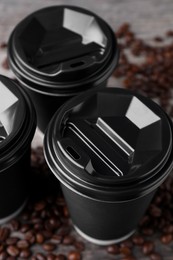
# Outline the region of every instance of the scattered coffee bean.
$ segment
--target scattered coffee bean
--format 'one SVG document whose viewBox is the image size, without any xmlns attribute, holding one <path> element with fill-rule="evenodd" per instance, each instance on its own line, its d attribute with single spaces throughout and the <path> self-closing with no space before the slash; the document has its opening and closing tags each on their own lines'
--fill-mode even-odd
<svg viewBox="0 0 173 260">
<path fill-rule="evenodd" d="M 12 245 L 8 246 L 6 250 L 7 250 L 7 252 L 10 256 L 17 257 L 19 255 L 20 251 L 19 250 L 16 246 Z"/>
<path fill-rule="evenodd" d="M 46 260 L 46 256 L 43 255 L 45 254 L 39 253 L 38 253 L 35 255 L 36 259 L 37 260 Z"/>
<path fill-rule="evenodd" d="M 0 45 L 0 49 L 3 49 L 7 47 L 7 43 L 5 42 L 1 42 Z"/>
<path fill-rule="evenodd" d="M 8 254 L 7 253 L 3 251 L 3 252 L 0 253 L 0 260 L 6 260 L 8 256 Z"/>
<path fill-rule="evenodd" d="M 162 258 L 160 254 L 156 253 L 152 253 L 151 255 L 150 253 L 150 260 L 162 260 Z"/>
<path fill-rule="evenodd" d="M 36 236 L 36 243 L 40 244 L 44 244 L 43 243 L 45 239 L 42 233 L 37 233 Z"/>
<path fill-rule="evenodd" d="M 9 65 L 7 57 L 2 61 L 2 65 L 1 63 L 2 67 L 6 70 L 9 70 Z"/>
<path fill-rule="evenodd" d="M 56 247 L 57 246 L 53 243 L 49 242 L 49 243 L 42 244 L 44 245 L 42 246 L 44 250 L 50 252 L 50 251 L 54 251 Z"/>
<path fill-rule="evenodd" d="M 72 245 L 74 242 L 74 237 L 73 237 L 69 235 L 67 237 L 66 235 L 63 239 L 62 243 L 65 245 Z"/>
<path fill-rule="evenodd" d="M 144 255 L 148 255 L 153 252 L 154 248 L 154 243 L 151 241 L 148 241 L 144 242 L 144 243 L 142 247 L 142 251 Z"/>
<path fill-rule="evenodd" d="M 10 238 L 6 239 L 6 245 L 14 245 L 18 242 L 19 238 L 15 237 L 8 237 Z"/>
<path fill-rule="evenodd" d="M 173 235 L 168 233 L 169 234 L 163 234 L 165 235 L 161 236 L 161 239 L 160 239 L 163 244 L 169 244 L 173 239 Z"/>
<path fill-rule="evenodd" d="M 133 245 L 142 246 L 144 242 L 144 238 L 140 235 L 134 235 L 132 238 L 132 242 L 135 244 Z"/>
<path fill-rule="evenodd" d="M 77 251 L 73 251 L 69 252 L 68 256 L 68 260 L 81 260 L 82 258 L 81 253 Z"/>
<path fill-rule="evenodd" d="M 110 254 L 116 255 L 120 253 L 120 251 L 118 245 L 114 244 L 116 245 L 111 245 L 107 247 L 107 252 Z"/>
<path fill-rule="evenodd" d="M 84 251 L 85 249 L 85 244 L 81 241 L 75 241 L 73 245 L 74 245 L 76 249 L 80 251 Z"/>
<path fill-rule="evenodd" d="M 29 259 L 29 258 L 31 255 L 31 251 L 28 249 L 22 249 L 20 252 L 19 258 L 20 257 L 25 259 Z"/>
<path fill-rule="evenodd" d="M 10 229 L 5 227 L 4 228 L 0 228 L 0 242 L 2 242 L 6 240 L 9 236 L 10 232 Z"/>
<path fill-rule="evenodd" d="M 17 247 L 20 249 L 25 249 L 29 247 L 29 242 L 26 240 L 19 240 L 17 243 Z"/>
</svg>

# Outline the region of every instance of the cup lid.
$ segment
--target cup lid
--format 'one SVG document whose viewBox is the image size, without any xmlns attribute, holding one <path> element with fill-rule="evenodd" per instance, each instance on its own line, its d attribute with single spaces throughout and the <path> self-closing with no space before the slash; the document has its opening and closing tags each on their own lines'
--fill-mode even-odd
<svg viewBox="0 0 173 260">
<path fill-rule="evenodd" d="M 113 193 L 122 198 L 128 194 L 128 198 L 135 196 L 140 196 L 145 192 L 149 192 L 158 186 L 160 182 L 168 174 L 167 170 L 162 170 L 168 163 L 172 149 L 172 125 L 168 117 L 165 113 L 157 104 L 145 97 L 133 92 L 122 89 L 115 88 L 98 91 L 90 91 L 78 97 L 74 98 L 65 105 L 56 113 L 49 126 L 45 139 L 45 153 L 49 164 L 55 174 L 65 185 L 69 185 L 77 190 L 90 194 L 91 190 L 104 196 L 104 193 Z"/>
<path fill-rule="evenodd" d="M 35 110 L 32 105 L 30 100 L 24 92 L 20 90 L 14 81 L 4 76 L 0 75 L 0 147 L 1 159 L 0 157 L 1 170 L 4 163 L 5 167 L 9 158 L 11 164 L 23 150 L 30 141 L 31 142 L 36 126 Z"/>
<path fill-rule="evenodd" d="M 105 21 L 93 13 L 82 8 L 71 6 L 52 6 L 40 10 L 33 13 L 20 22 L 13 32 L 12 38 L 12 49 L 16 64 L 23 70 L 26 75 L 31 75 L 35 80 L 38 79 L 46 83 L 51 82 L 56 82 L 64 83 L 77 81 L 85 79 L 100 73 L 110 64 L 117 54 L 117 45 L 114 33 Z"/>
</svg>

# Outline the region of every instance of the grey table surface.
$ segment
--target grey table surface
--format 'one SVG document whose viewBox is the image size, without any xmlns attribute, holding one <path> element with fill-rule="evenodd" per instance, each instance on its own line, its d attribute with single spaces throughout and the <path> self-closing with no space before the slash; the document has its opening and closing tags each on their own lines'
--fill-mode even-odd
<svg viewBox="0 0 173 260">
<path fill-rule="evenodd" d="M 114 31 L 124 22 L 129 22 L 132 26 L 134 32 L 140 37 L 148 41 L 154 36 L 160 35 L 160 36 L 164 35 L 166 31 L 173 28 L 173 0 L 32 0 L 0 0 L 0 42 L 7 41 L 11 32 L 16 24 L 27 15 L 36 10 L 46 6 L 63 4 L 70 5 L 77 5 L 89 9 L 96 13 L 104 19 L 110 24 Z M 109 256 L 105 253 L 105 249 L 92 245 L 89 242 L 82 258 L 86 260 L 91 259 L 118 259 L 114 256 Z M 164 256 L 164 260 L 173 260 L 173 244 L 168 246 L 159 247 L 158 249 Z M 38 130 L 37 131 L 33 142 L 33 146 L 42 145 L 42 137 Z M 7 71 L 0 67 L 0 74 L 12 76 L 12 72 Z M 108 84 L 110 86 L 117 86 L 118 82 L 111 77 Z M 6 54 L 4 50 L 0 50 L 0 61 L 1 63 Z M 147 260 L 147 257 L 140 257 L 137 259 Z"/>
</svg>

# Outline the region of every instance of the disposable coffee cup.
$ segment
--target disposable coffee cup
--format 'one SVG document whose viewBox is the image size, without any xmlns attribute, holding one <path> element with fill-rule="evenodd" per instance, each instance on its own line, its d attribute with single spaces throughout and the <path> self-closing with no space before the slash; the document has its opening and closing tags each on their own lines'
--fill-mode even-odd
<svg viewBox="0 0 173 260">
<path fill-rule="evenodd" d="M 28 197 L 29 192 L 30 174 L 30 146 L 36 127 L 36 115 L 35 110 L 27 94 L 22 90 L 20 90 L 14 81 L 6 77 L 0 75 L 0 224 L 4 223 L 19 214 L 24 207 Z"/>
<path fill-rule="evenodd" d="M 38 122 L 38 126 L 43 133 L 52 116 L 61 105 L 70 98 L 91 88 L 100 88 L 106 85 L 107 80 L 114 70 L 118 61 L 118 51 L 116 39 L 114 33 L 107 23 L 95 14 L 85 9 L 73 6 L 52 6 L 40 10 L 33 13 L 20 22 L 15 28 L 10 37 L 8 47 L 8 54 L 9 64 L 14 73 L 21 84 L 21 86 L 27 90 L 33 101 L 36 108 Z"/>
<path fill-rule="evenodd" d="M 129 237 L 137 227 L 138 223 L 146 210 L 154 194 L 159 186 L 165 179 L 171 171 L 173 167 L 172 136 L 172 124 L 170 120 L 163 110 L 155 103 L 149 99 L 138 94 L 124 89 L 117 88 L 113 89 L 106 88 L 98 91 L 89 91 L 79 96 L 72 99 L 61 107 L 56 113 L 52 119 L 49 125 L 44 138 L 44 151 L 47 162 L 54 175 L 59 179 L 69 210 L 74 226 L 79 234 L 86 239 L 94 243 L 101 245 L 107 245 L 121 241 Z"/>
</svg>

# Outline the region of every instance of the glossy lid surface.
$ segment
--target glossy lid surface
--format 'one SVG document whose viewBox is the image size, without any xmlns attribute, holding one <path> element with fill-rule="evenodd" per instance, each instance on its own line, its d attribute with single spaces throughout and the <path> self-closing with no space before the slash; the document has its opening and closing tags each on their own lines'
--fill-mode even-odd
<svg viewBox="0 0 173 260">
<path fill-rule="evenodd" d="M 112 52 L 117 52 L 116 40 L 110 27 L 100 18 L 91 12 L 81 8 L 70 6 L 53 6 L 36 11 L 21 21 L 14 31 L 13 38 L 13 51 L 16 58 L 16 62 L 25 72 L 50 81 L 68 82 L 82 79 L 83 78 L 89 77 L 102 69 L 107 63 L 109 63 L 112 56 Z"/>
<path fill-rule="evenodd" d="M 53 142 L 53 149 L 58 157 L 55 161 L 60 161 L 67 179 L 71 182 L 76 179 L 80 180 L 85 185 L 94 185 L 102 187 L 123 184 L 134 183 L 147 181 L 153 178 L 167 162 L 172 150 L 172 131 L 169 119 L 162 109 L 158 105 L 147 98 L 129 91 L 121 89 L 108 89 L 97 92 L 89 92 L 82 96 L 72 100 L 57 113 L 49 128 L 49 145 L 51 150 L 50 142 Z"/>
</svg>

